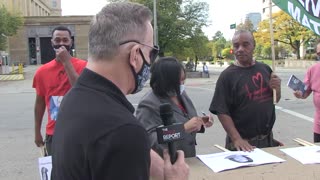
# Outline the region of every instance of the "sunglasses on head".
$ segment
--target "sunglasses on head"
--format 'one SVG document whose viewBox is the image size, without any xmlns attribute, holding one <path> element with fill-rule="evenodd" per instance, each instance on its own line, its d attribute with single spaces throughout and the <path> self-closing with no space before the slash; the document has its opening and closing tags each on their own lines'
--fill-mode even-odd
<svg viewBox="0 0 320 180">
<path fill-rule="evenodd" d="M 143 45 L 147 47 L 151 48 L 150 57 L 149 56 L 150 60 L 150 64 L 153 64 L 157 57 L 159 53 L 159 47 L 155 45 L 156 46 L 152 46 L 154 47 L 148 45 L 135 40 L 129 40 L 119 43 L 120 46 L 125 44 L 128 43 L 132 42 L 137 43 L 141 45 Z"/>
</svg>

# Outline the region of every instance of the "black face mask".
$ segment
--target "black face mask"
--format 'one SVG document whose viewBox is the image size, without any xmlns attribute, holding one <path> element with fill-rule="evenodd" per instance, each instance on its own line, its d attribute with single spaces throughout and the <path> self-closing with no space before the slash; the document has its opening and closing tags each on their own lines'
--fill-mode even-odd
<svg viewBox="0 0 320 180">
<path fill-rule="evenodd" d="M 67 49 L 66 50 L 70 52 L 71 47 L 66 45 L 53 45 L 54 50 L 55 49 L 58 49 L 63 46 Z"/>
</svg>

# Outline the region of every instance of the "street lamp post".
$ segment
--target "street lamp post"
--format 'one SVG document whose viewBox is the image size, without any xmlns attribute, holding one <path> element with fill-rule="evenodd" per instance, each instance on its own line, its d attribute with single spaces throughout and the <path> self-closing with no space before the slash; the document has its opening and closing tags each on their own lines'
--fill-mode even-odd
<svg viewBox="0 0 320 180">
<path fill-rule="evenodd" d="M 275 71 L 275 54 L 274 39 L 273 30 L 272 13 L 272 0 L 269 0 L 269 20 L 270 26 L 269 24 L 270 30 L 271 44 L 272 60 L 272 67 L 274 73 Z M 276 103 L 276 91 L 277 90 L 273 89 L 273 99 L 275 105 Z"/>
<path fill-rule="evenodd" d="M 152 31 L 154 31 L 153 34 L 154 38 L 153 36 L 154 40 L 154 45 L 158 45 L 158 32 L 157 28 L 158 30 L 157 25 L 157 11 L 156 7 L 157 1 L 155 0 L 153 0 L 153 16 L 154 14 L 153 23 L 154 21 L 153 26 L 154 30 Z"/>
</svg>

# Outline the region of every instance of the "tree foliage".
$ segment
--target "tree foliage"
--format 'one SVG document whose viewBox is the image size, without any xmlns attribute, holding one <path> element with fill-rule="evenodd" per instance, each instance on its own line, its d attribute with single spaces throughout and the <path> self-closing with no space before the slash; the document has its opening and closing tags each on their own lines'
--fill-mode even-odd
<svg viewBox="0 0 320 180">
<path fill-rule="evenodd" d="M 250 19 L 246 18 L 243 24 L 241 21 L 241 23 L 237 25 L 236 29 L 239 30 L 247 30 L 251 32 L 252 32 L 256 31 L 254 30 L 254 26 Z"/>
<path fill-rule="evenodd" d="M 222 57 L 228 59 L 233 59 L 234 58 L 233 54 L 230 53 L 231 48 L 229 46 L 228 48 L 224 48 L 222 51 Z"/>
<path fill-rule="evenodd" d="M 272 16 L 273 25 L 274 31 L 274 38 L 275 42 L 278 42 L 289 45 L 293 50 L 293 52 L 297 54 L 297 59 L 300 59 L 300 52 L 299 50 L 301 45 L 304 44 L 310 40 L 316 38 L 316 34 L 310 30 L 306 28 L 301 25 L 289 15 L 282 11 L 275 13 Z M 255 33 L 254 34 L 257 44 L 263 45 L 265 47 L 270 47 L 271 46 L 270 39 L 269 20 L 265 20 L 261 22 L 260 21 L 257 32 Z M 266 48 L 265 53 L 267 53 L 268 49 Z"/>
<path fill-rule="evenodd" d="M 224 37 L 222 32 L 221 31 L 217 31 L 213 37 L 212 43 L 213 41 L 212 52 L 213 56 L 217 57 L 221 57 L 222 56 L 221 52 L 226 46 L 226 39 Z"/>
<path fill-rule="evenodd" d="M 169 54 L 177 56 L 182 56 L 181 52 L 184 52 L 186 48 L 192 49 L 195 53 L 199 52 L 192 43 L 199 43 L 194 39 L 199 38 L 202 42 L 203 36 L 202 27 L 208 25 L 208 3 L 191 0 L 157 0 L 157 16 L 158 38 L 160 50 L 160 56 L 164 56 L 165 54 Z M 143 4 L 153 10 L 153 0 L 130 0 L 131 2 L 135 2 Z M 122 0 L 108 0 L 113 2 L 124 1 Z M 200 29 L 201 33 L 198 33 Z"/>
<path fill-rule="evenodd" d="M 194 33 L 189 39 L 189 41 L 190 45 L 194 52 L 195 62 L 194 72 L 195 70 L 196 72 L 197 65 L 200 58 L 203 59 L 206 57 L 210 56 L 210 50 L 207 46 L 208 42 L 209 42 L 207 37 L 204 34 L 200 28 L 197 28 L 194 32 Z"/>
<path fill-rule="evenodd" d="M 16 34 L 19 27 L 23 25 L 23 19 L 21 15 L 17 14 L 10 13 L 4 6 L 0 6 L 0 50 L 5 50 L 7 45 L 7 39 L 8 37 Z"/>
</svg>

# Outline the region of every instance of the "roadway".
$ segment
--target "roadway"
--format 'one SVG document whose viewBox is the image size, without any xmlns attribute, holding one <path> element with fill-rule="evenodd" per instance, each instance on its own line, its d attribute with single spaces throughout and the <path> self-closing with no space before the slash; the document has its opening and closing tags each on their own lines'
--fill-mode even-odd
<svg viewBox="0 0 320 180">
<path fill-rule="evenodd" d="M 33 110 L 35 94 L 34 90 L 31 88 L 32 84 L 32 78 L 36 69 L 39 66 L 28 66 L 25 70 L 25 80 L 19 81 L 0 81 L 0 153 L 0 180 L 35 179 L 39 179 L 37 160 L 40 154 L 34 143 L 34 129 Z M 309 141 L 313 139 L 312 128 L 313 114 L 314 110 L 312 100 L 312 96 L 305 100 L 298 100 L 292 95 L 292 91 L 286 85 L 288 79 L 291 74 L 295 74 L 298 78 L 303 79 L 306 69 L 289 69 L 277 68 L 276 72 L 282 79 L 282 99 L 277 105 L 277 112 L 276 110 L 277 120 L 274 129 L 274 137 L 287 145 L 297 145 L 291 139 L 299 137 Z M 186 84 L 186 90 L 193 101 L 198 113 L 202 111 L 208 112 L 209 105 L 213 95 L 216 80 L 221 72 L 225 67 L 220 67 L 209 65 L 209 69 L 211 74 L 210 78 L 192 79 L 187 79 Z M 225 131 L 215 116 L 215 121 L 213 127 L 206 130 L 206 133 L 197 135 L 197 154 L 217 152 L 219 151 L 212 145 L 217 144 L 224 145 Z M 128 99 L 136 106 L 140 99 L 150 88 L 148 85 L 143 91 L 135 95 L 129 95 Z"/>
</svg>

